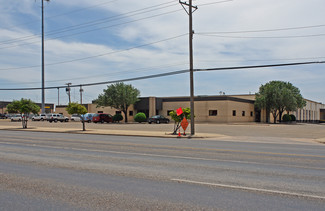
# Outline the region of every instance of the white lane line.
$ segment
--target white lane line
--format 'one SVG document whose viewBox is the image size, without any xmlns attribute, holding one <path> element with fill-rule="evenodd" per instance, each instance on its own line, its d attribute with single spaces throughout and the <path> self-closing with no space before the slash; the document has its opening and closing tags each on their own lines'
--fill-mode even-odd
<svg viewBox="0 0 325 211">
<path fill-rule="evenodd" d="M 276 194 L 280 194 L 294 196 L 301 197 L 305 197 L 324 200 L 325 198 L 325 196 L 321 196 L 305 194 L 292 192 L 281 191 L 264 189 L 256 188 L 241 186 L 229 185 L 217 183 L 213 183 L 196 181 L 180 179 L 171 179 L 171 181 L 186 183 L 196 184 L 200 185 L 204 185 L 218 187 L 227 188 L 236 189 L 253 191 L 269 193 Z"/>
</svg>

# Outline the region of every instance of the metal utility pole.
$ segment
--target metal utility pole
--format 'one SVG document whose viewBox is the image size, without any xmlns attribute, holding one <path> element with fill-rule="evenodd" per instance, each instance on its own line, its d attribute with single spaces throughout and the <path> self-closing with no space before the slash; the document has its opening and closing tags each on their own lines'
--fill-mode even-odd
<svg viewBox="0 0 325 211">
<path fill-rule="evenodd" d="M 80 103 L 82 106 L 82 92 L 85 90 L 82 89 L 82 85 L 80 85 L 80 91 L 79 89 L 80 93 Z"/>
<path fill-rule="evenodd" d="M 45 66 L 44 64 L 44 0 L 42 2 L 41 8 L 42 12 L 42 19 L 41 23 L 42 31 L 42 62 L 42 75 L 41 73 L 42 81 L 42 103 L 41 107 L 42 113 L 45 113 L 45 80 L 44 71 L 45 73 L 44 66 Z M 49 0 L 45 0 L 45 1 L 51 1 Z"/>
<path fill-rule="evenodd" d="M 58 105 L 60 105 L 59 100 L 59 88 L 57 88 L 58 90 Z"/>
<path fill-rule="evenodd" d="M 67 83 L 65 84 L 69 87 L 66 88 L 66 93 L 68 94 L 69 100 L 69 105 L 71 102 L 71 93 L 70 92 L 71 90 L 70 85 L 73 83 Z"/>
<path fill-rule="evenodd" d="M 193 12 L 198 9 L 197 6 L 193 6 L 192 4 L 192 0 L 189 0 L 189 3 L 186 2 L 182 2 L 179 0 L 179 2 L 182 6 L 189 16 L 189 52 L 190 72 L 190 99 L 191 119 L 191 135 L 194 135 L 195 133 L 194 113 L 194 88 L 193 63 L 193 33 L 194 35 L 193 26 L 193 21 L 192 16 Z M 184 6 L 184 5 L 188 6 L 188 12 L 186 9 Z"/>
</svg>

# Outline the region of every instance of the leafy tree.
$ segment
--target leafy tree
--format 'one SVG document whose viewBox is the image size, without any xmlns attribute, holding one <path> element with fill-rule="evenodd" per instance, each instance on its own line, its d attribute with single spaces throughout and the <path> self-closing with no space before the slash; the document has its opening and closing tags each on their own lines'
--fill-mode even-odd
<svg viewBox="0 0 325 211">
<path fill-rule="evenodd" d="M 284 111 L 294 111 L 305 106 L 306 103 L 301 94 L 299 89 L 288 82 L 278 81 L 271 81 L 260 87 L 258 93 L 256 93 L 256 97 L 255 106 L 260 109 L 266 109 L 266 113 L 272 113 L 274 120 L 275 124 L 278 116 L 281 122 L 282 115 Z"/>
<path fill-rule="evenodd" d="M 103 90 L 104 93 L 99 95 L 97 99 L 94 101 L 96 102 L 98 107 L 101 106 L 109 106 L 113 108 L 117 109 L 123 112 L 125 117 L 125 122 L 127 122 L 128 121 L 127 114 L 128 109 L 131 104 L 135 104 L 138 100 L 138 98 L 140 95 L 140 91 L 132 86 L 133 85 L 129 85 L 122 83 L 117 83 L 106 87 L 108 88 Z"/>
<path fill-rule="evenodd" d="M 190 119 L 191 117 L 191 109 L 189 108 L 182 108 L 183 113 L 182 114 L 178 116 L 176 111 L 173 111 L 169 112 L 169 114 L 174 121 L 175 121 L 173 134 L 177 134 L 177 132 L 181 126 L 181 122 L 184 118 L 185 117 L 186 119 Z"/>
<path fill-rule="evenodd" d="M 22 116 L 22 124 L 23 128 L 27 128 L 27 126 L 28 118 L 31 113 L 36 114 L 40 111 L 40 107 L 35 104 L 34 102 L 29 99 L 23 99 L 23 98 L 19 101 L 15 100 L 10 104 L 8 104 L 7 109 L 8 113 L 20 113 Z"/>
<path fill-rule="evenodd" d="M 135 121 L 141 123 L 141 122 L 145 122 L 147 118 L 145 114 L 146 113 L 140 112 L 136 114 L 134 118 Z"/>
<path fill-rule="evenodd" d="M 85 114 L 88 112 L 85 106 L 81 105 L 77 103 L 69 103 L 68 108 L 67 106 L 66 110 L 70 115 L 75 114 L 79 114 L 80 116 L 83 127 L 83 131 L 87 130 L 85 128 L 85 126 L 84 115 Z"/>
</svg>

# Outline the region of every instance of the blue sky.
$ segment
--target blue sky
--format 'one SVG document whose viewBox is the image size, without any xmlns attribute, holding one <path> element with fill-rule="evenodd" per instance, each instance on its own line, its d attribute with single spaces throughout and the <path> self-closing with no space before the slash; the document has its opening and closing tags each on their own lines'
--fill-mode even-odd
<svg viewBox="0 0 325 211">
<path fill-rule="evenodd" d="M 139 1 L 115 0 L 53 0 L 45 3 L 45 87 L 62 86 L 69 82 L 75 85 L 125 79 L 188 69 L 188 16 L 177 0 L 143 0 Z M 194 44 L 194 68 L 198 69 L 248 65 L 259 65 L 298 62 L 321 61 L 325 60 L 325 23 L 325 0 L 274 0 L 232 0 L 227 1 L 205 0 L 197 0 L 192 2 L 199 7 L 193 14 Z M 28 88 L 41 87 L 41 0 L 0 0 L 0 88 Z M 257 92 L 260 85 L 272 80 L 288 81 L 300 89 L 304 98 L 325 103 L 324 74 L 325 64 L 309 65 L 259 69 L 198 72 L 194 73 L 195 95 L 219 95 L 220 90 L 226 94 L 247 94 Z M 189 73 L 171 76 L 127 82 L 140 90 L 142 96 L 188 96 L 190 91 L 189 82 Z M 34 91 L 0 91 L 0 100 L 9 101 L 22 98 L 28 98 L 41 103 L 41 90 Z M 84 87 L 83 102 L 88 103 L 97 98 L 107 85 Z M 58 89 L 52 89 L 45 92 L 46 103 L 58 103 Z M 64 89 L 59 89 L 60 104 L 68 104 L 68 97 Z M 72 101 L 79 101 L 79 88 L 72 88 L 71 93 Z"/>
</svg>

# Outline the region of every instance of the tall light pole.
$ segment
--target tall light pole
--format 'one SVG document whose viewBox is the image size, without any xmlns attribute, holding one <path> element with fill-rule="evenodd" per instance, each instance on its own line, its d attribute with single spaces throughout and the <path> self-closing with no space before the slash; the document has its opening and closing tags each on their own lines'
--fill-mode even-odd
<svg viewBox="0 0 325 211">
<path fill-rule="evenodd" d="M 193 26 L 193 21 L 192 16 L 193 12 L 198 9 L 197 7 L 192 5 L 192 0 L 189 0 L 189 3 L 183 2 L 182 2 L 179 0 L 179 2 L 183 7 L 188 14 L 189 16 L 189 53 L 190 73 L 190 99 L 191 119 L 191 135 L 194 135 L 195 133 L 194 114 L 194 88 L 193 63 L 193 33 L 194 35 Z M 188 12 L 185 8 L 184 5 L 188 6 Z M 193 11 L 193 8 L 194 9 L 196 10 Z"/>
<path fill-rule="evenodd" d="M 67 83 L 65 84 L 69 87 L 66 88 L 66 93 L 68 94 L 69 100 L 69 105 L 71 102 L 71 90 L 70 85 L 73 83 Z"/>
<path fill-rule="evenodd" d="M 41 107 L 42 113 L 45 113 L 45 87 L 44 82 L 45 84 L 44 68 L 45 64 L 44 66 L 44 1 L 42 0 L 41 11 L 42 9 L 42 16 L 41 20 L 42 19 L 41 23 L 42 31 L 42 60 L 41 58 L 42 62 L 42 75 L 41 73 L 42 81 L 42 105 Z M 45 0 L 45 1 L 51 1 L 49 0 Z"/>
</svg>

